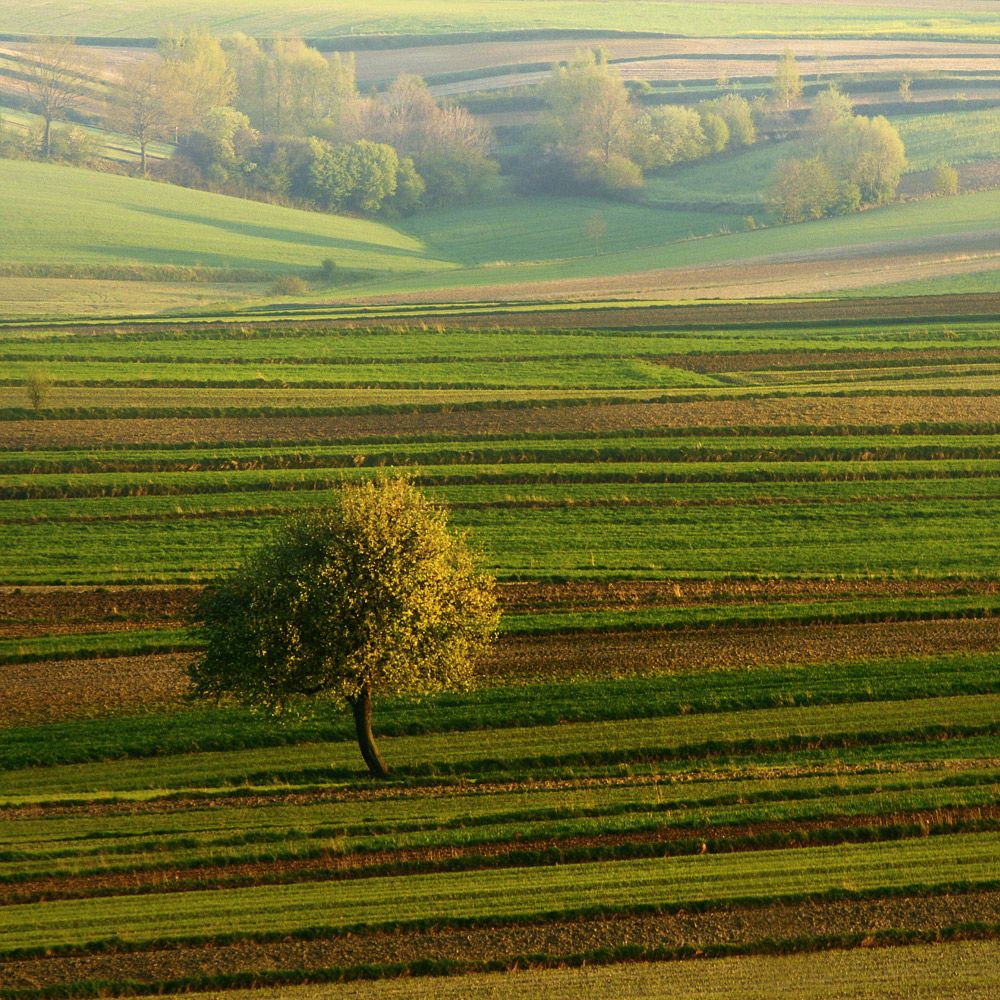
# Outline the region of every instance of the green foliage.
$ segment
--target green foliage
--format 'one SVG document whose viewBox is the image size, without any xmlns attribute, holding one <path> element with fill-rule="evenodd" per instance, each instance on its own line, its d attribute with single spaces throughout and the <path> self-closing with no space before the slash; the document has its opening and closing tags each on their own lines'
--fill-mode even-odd
<svg viewBox="0 0 1000 1000">
<path fill-rule="evenodd" d="M 47 372 L 35 370 L 29 374 L 25 383 L 26 394 L 31 407 L 37 415 L 45 403 L 53 383 Z"/>
<path fill-rule="evenodd" d="M 946 196 L 957 195 L 959 188 L 959 178 L 956 169 L 948 164 L 941 164 L 936 168 L 933 181 L 935 193 Z"/>
<path fill-rule="evenodd" d="M 791 223 L 820 218 L 829 210 L 836 195 L 837 185 L 830 168 L 818 157 L 807 159 L 794 159 L 781 161 L 772 173 L 765 196 L 766 203 L 783 221 Z"/>
<path fill-rule="evenodd" d="M 896 129 L 882 115 L 873 119 L 853 115 L 851 103 L 834 84 L 817 96 L 799 144 L 806 157 L 780 161 L 769 178 L 765 200 L 784 221 L 794 222 L 830 214 L 845 214 L 855 211 L 863 204 L 884 204 L 894 198 L 906 160 L 903 144 Z"/>
<path fill-rule="evenodd" d="M 463 540 L 448 534 L 444 512 L 436 511 L 407 480 L 396 478 L 343 487 L 333 506 L 293 518 L 267 545 L 248 556 L 243 566 L 209 589 L 198 607 L 199 635 L 208 647 L 204 658 L 190 669 L 197 692 L 216 698 L 231 694 L 252 705 L 280 708 L 317 694 L 340 701 L 356 699 L 366 685 L 378 693 L 427 692 L 470 684 L 473 660 L 488 642 L 496 623 L 490 580 L 479 575 Z"/>
<path fill-rule="evenodd" d="M 786 45 L 778 61 L 772 83 L 772 94 L 774 101 L 787 111 L 793 101 L 801 95 L 803 87 L 801 77 L 796 58 L 790 46 Z"/>
</svg>

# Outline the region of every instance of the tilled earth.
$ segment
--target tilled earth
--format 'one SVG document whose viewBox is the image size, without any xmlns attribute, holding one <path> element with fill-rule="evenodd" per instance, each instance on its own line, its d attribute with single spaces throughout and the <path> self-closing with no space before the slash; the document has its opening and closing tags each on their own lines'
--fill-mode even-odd
<svg viewBox="0 0 1000 1000">
<path fill-rule="evenodd" d="M 897 579 L 699 580 L 683 579 L 639 581 L 509 582 L 496 585 L 500 605 L 508 610 L 571 608 L 625 609 L 658 606 L 690 606 L 706 603 L 728 603 L 825 600 L 841 598 L 938 597 L 1000 593 L 1000 580 Z M 102 588 L 68 588 L 54 587 L 0 588 L 0 635 L 52 634 L 58 631 L 95 631 L 105 627 L 117 629 L 163 627 L 180 622 L 191 612 L 201 588 L 189 587 L 112 587 Z"/>
<path fill-rule="evenodd" d="M 246 941 L 230 944 L 65 956 L 54 956 L 0 963 L 0 978 L 7 989 L 41 988 L 89 980 L 126 980 L 149 983 L 188 976 L 206 976 L 262 969 L 316 969 L 380 963 L 406 963 L 441 957 L 459 962 L 510 961 L 527 954 L 572 955 L 596 949 L 633 945 L 643 947 L 752 943 L 767 938 L 780 939 L 839 934 L 866 934 L 889 929 L 926 930 L 963 923 L 1000 921 L 1000 892 L 982 892 L 856 900 L 816 901 L 748 907 L 736 906 L 697 912 L 622 915 L 491 926 L 438 927 L 347 934 L 312 940 Z"/>
<path fill-rule="evenodd" d="M 680 402 L 595 403 L 583 406 L 536 406 L 528 408 L 298 417 L 265 416 L 253 418 L 169 418 L 30 420 L 4 422 L 0 427 L 0 441 L 7 450 L 80 446 L 97 447 L 151 442 L 182 443 L 297 441 L 424 435 L 488 435 L 596 432 L 643 428 L 656 428 L 811 425 L 819 427 L 844 424 L 971 423 L 1000 421 L 1000 396 L 917 396 L 801 397 L 723 400 L 697 399 Z"/>
<path fill-rule="evenodd" d="M 624 633 L 574 633 L 537 636 L 512 636 L 500 639 L 484 666 L 482 675 L 501 683 L 557 678 L 596 678 L 705 669 L 739 668 L 790 663 L 812 663 L 995 650 L 1000 648 L 1000 617 L 903 622 L 799 625 Z M 179 704 L 187 690 L 186 666 L 193 654 L 178 653 L 108 658 L 48 661 L 6 665 L 0 675 L 0 726 L 148 710 Z"/>
</svg>

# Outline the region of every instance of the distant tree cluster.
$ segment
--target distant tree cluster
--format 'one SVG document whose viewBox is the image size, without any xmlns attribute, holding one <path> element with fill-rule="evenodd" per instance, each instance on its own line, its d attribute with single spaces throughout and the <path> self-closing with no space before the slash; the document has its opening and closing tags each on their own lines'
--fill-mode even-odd
<svg viewBox="0 0 1000 1000">
<path fill-rule="evenodd" d="M 863 205 L 885 204 L 894 198 L 906 163 L 904 146 L 895 128 L 882 116 L 870 118 L 854 114 L 850 100 L 833 84 L 816 98 L 797 146 L 798 155 L 780 162 L 771 174 L 765 197 L 772 209 L 785 221 L 792 222 L 855 211 Z"/>
<path fill-rule="evenodd" d="M 558 187 L 566 184 L 607 193 L 627 192 L 642 187 L 644 171 L 656 170 L 681 161 L 695 159 L 726 148 L 749 145 L 756 141 L 756 130 L 748 101 L 733 93 L 699 105 L 697 109 L 670 105 L 648 111 L 638 104 L 620 76 L 608 62 L 607 53 L 599 49 L 578 53 L 568 65 L 556 67 L 540 88 L 545 107 L 522 167 L 538 187 Z"/>
<path fill-rule="evenodd" d="M 275 39 L 265 45 L 239 33 L 219 43 L 203 32 L 193 32 L 161 45 L 161 92 L 185 95 L 166 117 L 179 147 L 166 176 L 187 183 L 202 181 L 240 193 L 258 192 L 311 203 L 324 210 L 398 214 L 483 196 L 492 189 L 499 169 L 490 156 L 494 142 L 492 132 L 461 108 L 436 102 L 420 77 L 401 76 L 382 93 L 362 97 L 356 89 L 353 60 L 336 54 L 330 60 L 298 39 Z M 132 133 L 138 138 L 138 115 L 134 113 Z"/>
<path fill-rule="evenodd" d="M 29 46 L 23 88 L 27 106 L 42 116 L 43 128 L 14 153 L 81 163 L 94 153 L 75 132 L 69 153 L 66 136 L 51 129 L 52 122 L 84 104 L 105 104 L 107 127 L 133 138 L 139 148 L 141 173 L 149 170 L 148 144 L 165 139 L 177 145 L 172 160 L 155 168 L 164 179 L 191 186 L 208 186 L 236 194 L 295 199 L 327 210 L 398 214 L 483 196 L 494 189 L 499 169 L 491 155 L 495 140 L 491 130 L 460 107 L 437 102 L 419 77 L 401 76 L 381 94 L 360 95 L 356 87 L 352 58 L 328 58 L 298 39 L 275 39 L 265 44 L 241 34 L 220 41 L 198 28 L 162 40 L 157 53 L 124 65 L 117 79 L 104 84 L 86 50 L 64 39 Z"/>
</svg>

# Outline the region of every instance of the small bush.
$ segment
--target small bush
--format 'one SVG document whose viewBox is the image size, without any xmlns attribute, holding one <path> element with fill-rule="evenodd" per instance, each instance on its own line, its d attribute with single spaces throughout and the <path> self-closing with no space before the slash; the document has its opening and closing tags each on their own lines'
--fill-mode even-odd
<svg viewBox="0 0 1000 1000">
<path fill-rule="evenodd" d="M 958 193 L 959 185 L 959 181 L 958 174 L 955 168 L 947 164 L 941 164 L 936 168 L 933 180 L 935 193 L 939 195 L 954 195 Z"/>
<path fill-rule="evenodd" d="M 331 256 L 323 260 L 319 268 L 319 279 L 327 284 L 333 284 L 337 279 L 337 265 L 335 261 Z"/>
<path fill-rule="evenodd" d="M 300 277 L 293 275 L 283 275 L 276 279 L 270 286 L 269 293 L 277 296 L 300 295 L 308 292 L 308 286 Z"/>
</svg>

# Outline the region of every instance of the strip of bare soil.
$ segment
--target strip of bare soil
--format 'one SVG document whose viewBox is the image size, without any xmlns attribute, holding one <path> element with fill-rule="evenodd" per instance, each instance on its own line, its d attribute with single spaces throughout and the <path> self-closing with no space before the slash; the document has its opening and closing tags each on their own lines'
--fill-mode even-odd
<svg viewBox="0 0 1000 1000">
<path fill-rule="evenodd" d="M 914 423 L 992 423 L 1000 421 L 1000 396 L 924 396 L 802 397 L 735 400 L 693 399 L 685 402 L 600 404 L 547 407 L 543 400 L 537 407 L 473 411 L 347 415 L 322 417 L 186 418 L 152 418 L 73 420 L 31 420 L 0 423 L 0 444 L 7 449 L 35 449 L 61 447 L 100 447 L 146 443 L 183 444 L 326 441 L 333 439 L 492 435 L 589 433 L 645 428 L 805 426 L 898 425 Z"/>
<path fill-rule="evenodd" d="M 1000 921 L 1000 892 L 985 892 L 893 897 L 884 899 L 816 901 L 665 914 L 634 914 L 492 926 L 433 927 L 422 931 L 404 929 L 389 932 L 359 933 L 307 941 L 290 939 L 278 942 L 243 942 L 222 946 L 167 948 L 140 952 L 51 957 L 1 963 L 0 978 L 8 989 L 37 988 L 87 980 L 154 982 L 190 976 L 205 976 L 263 969 L 311 969 L 376 964 L 404 963 L 441 958 L 473 962 L 511 959 L 524 954 L 570 955 L 628 944 L 644 947 L 752 943 L 768 938 L 781 939 L 899 929 L 927 930 L 956 924 Z"/>
<path fill-rule="evenodd" d="M 511 636 L 501 642 L 486 672 L 495 679 L 591 678 L 676 672 L 703 669 L 732 669 L 791 663 L 812 663 L 927 655 L 1000 648 L 1000 619 L 979 619 L 861 624 L 832 624 L 729 628 L 661 633 L 575 634 L 528 637 Z"/>
<path fill-rule="evenodd" d="M 496 585 L 501 606 L 510 611 L 541 610 L 560 608 L 622 610 L 645 607 L 806 600 L 829 600 L 839 598 L 942 597 L 1000 593 L 1000 581 L 931 579 L 780 580 L 685 580 L 547 583 L 543 582 L 509 582 Z M 0 635 L 20 636 L 106 630 L 111 631 L 179 625 L 191 611 L 201 588 L 173 587 L 82 589 L 84 588 L 0 588 L 0 630 Z"/>
<path fill-rule="evenodd" d="M 893 658 L 1000 649 L 1000 618 L 878 623 L 799 625 L 662 632 L 596 633 L 504 637 L 482 668 L 482 676 L 496 683 L 541 682 L 556 679 L 594 679 L 642 674 L 659 674 L 706 669 L 735 669 L 770 665 Z M 192 654 L 162 654 L 145 656 L 53 661 L 8 665 L 0 675 L 0 726 L 23 725 L 68 719 L 131 714 L 179 706 L 188 688 L 186 665 Z"/>
</svg>

